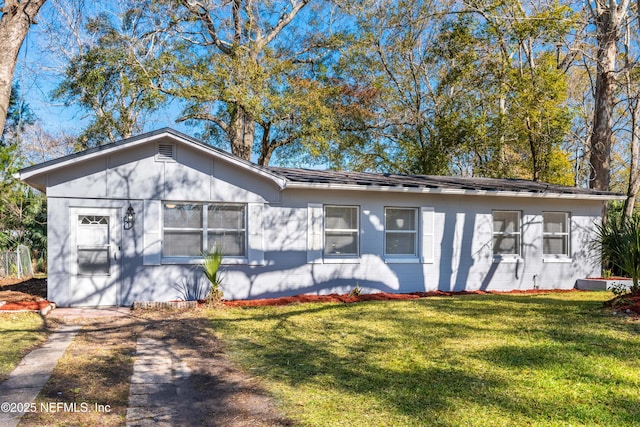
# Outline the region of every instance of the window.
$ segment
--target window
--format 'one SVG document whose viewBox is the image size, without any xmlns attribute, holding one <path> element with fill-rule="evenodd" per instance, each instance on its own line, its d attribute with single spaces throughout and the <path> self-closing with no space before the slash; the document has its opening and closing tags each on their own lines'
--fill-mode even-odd
<svg viewBox="0 0 640 427">
<path fill-rule="evenodd" d="M 78 218 L 77 251 L 78 275 L 110 275 L 110 255 L 109 216 L 80 215 Z"/>
<path fill-rule="evenodd" d="M 207 246 L 210 251 L 217 246 L 221 247 L 225 256 L 245 256 L 245 219 L 244 206 L 238 205 L 208 205 L 207 210 L 208 217 L 207 222 Z"/>
<path fill-rule="evenodd" d="M 324 206 L 324 255 L 337 257 L 342 256 L 358 256 L 359 252 L 359 213 L 358 207 L 352 206 Z"/>
<path fill-rule="evenodd" d="M 230 257 L 246 257 L 246 217 L 244 205 L 219 204 L 182 204 L 166 202 L 163 206 L 163 214 L 164 220 L 162 256 L 167 257 L 199 257 L 203 251 L 211 251 L 216 245 L 220 246 L 224 255 Z"/>
<path fill-rule="evenodd" d="M 413 208 L 385 208 L 385 256 L 404 256 L 417 257 L 417 209 Z"/>
<path fill-rule="evenodd" d="M 493 256 L 503 256 L 507 255 L 519 256 L 521 244 L 520 241 L 521 234 L 520 227 L 520 211 L 493 211 Z"/>
<path fill-rule="evenodd" d="M 569 257 L 569 243 L 570 239 L 569 228 L 569 214 L 565 212 L 543 212 L 543 255 L 551 255 Z"/>
</svg>

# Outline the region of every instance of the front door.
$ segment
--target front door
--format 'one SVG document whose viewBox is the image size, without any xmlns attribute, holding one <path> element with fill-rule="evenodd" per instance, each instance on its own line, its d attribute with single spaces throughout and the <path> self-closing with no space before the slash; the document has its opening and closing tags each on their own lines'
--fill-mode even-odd
<svg viewBox="0 0 640 427">
<path fill-rule="evenodd" d="M 70 296 L 70 306 L 113 306 L 118 305 L 118 281 L 120 266 L 120 209 L 100 208 L 72 208 L 70 212 L 71 228 L 71 235 Z"/>
</svg>

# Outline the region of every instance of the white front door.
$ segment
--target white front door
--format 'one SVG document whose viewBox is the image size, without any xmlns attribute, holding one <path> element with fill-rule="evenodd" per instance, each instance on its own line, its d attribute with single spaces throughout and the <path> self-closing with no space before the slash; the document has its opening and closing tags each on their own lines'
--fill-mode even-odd
<svg viewBox="0 0 640 427">
<path fill-rule="evenodd" d="M 118 282 L 120 266 L 120 248 L 121 230 L 120 209 L 104 208 L 71 208 L 70 213 L 71 229 L 70 306 L 113 306 L 118 305 Z"/>
</svg>

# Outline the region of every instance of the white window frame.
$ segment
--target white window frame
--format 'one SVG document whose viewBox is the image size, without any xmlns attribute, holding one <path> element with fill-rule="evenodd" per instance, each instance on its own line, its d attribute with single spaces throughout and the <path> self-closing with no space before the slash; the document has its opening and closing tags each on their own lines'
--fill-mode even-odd
<svg viewBox="0 0 640 427">
<path fill-rule="evenodd" d="M 243 204 L 231 203 L 208 203 L 203 206 L 203 214 L 206 216 L 202 219 L 205 226 L 204 230 L 203 243 L 204 251 L 211 251 L 213 246 L 209 240 L 208 232 L 235 232 L 242 233 L 243 237 L 243 243 L 244 253 L 239 255 L 229 256 L 229 258 L 247 258 L 247 206 Z M 208 223 L 209 209 L 212 206 L 226 207 L 230 206 L 242 208 L 242 228 L 217 228 L 211 227 Z"/>
<path fill-rule="evenodd" d="M 238 231 L 243 233 L 243 238 L 244 254 L 235 256 L 224 255 L 223 263 L 228 264 L 247 262 L 249 249 L 247 228 L 248 226 L 248 208 L 246 204 L 238 203 L 230 203 L 210 202 L 206 203 L 198 202 L 190 202 L 182 201 L 178 202 L 168 201 L 163 201 L 160 205 L 160 212 L 162 220 L 162 225 L 161 229 L 162 237 L 161 259 L 163 264 L 185 264 L 194 264 L 201 263 L 202 256 L 177 255 L 169 256 L 164 255 L 165 231 L 177 231 L 181 230 L 188 231 L 199 231 L 201 234 L 201 240 L 202 244 L 200 250 L 201 253 L 208 250 L 208 232 L 221 230 L 225 231 Z M 164 220 L 164 210 L 166 204 L 185 205 L 192 205 L 199 206 L 201 210 L 202 222 L 200 227 L 165 227 Z M 221 229 L 208 227 L 208 212 L 209 206 L 235 206 L 242 207 L 243 211 L 243 228 L 239 229 Z"/>
<path fill-rule="evenodd" d="M 360 255 L 360 207 L 356 205 L 327 204 L 329 205 L 323 205 L 323 230 L 322 235 L 323 239 L 322 250 L 323 259 L 328 259 L 332 261 L 339 259 L 346 259 L 348 260 L 359 259 Z M 349 253 L 345 254 L 346 253 L 336 254 L 327 253 L 326 247 L 327 243 L 327 233 L 331 232 L 336 233 L 356 233 L 356 254 Z M 342 229 L 327 228 L 327 208 L 332 208 L 355 209 L 356 213 L 355 217 L 356 219 L 356 228 Z"/>
<path fill-rule="evenodd" d="M 571 258 L 571 216 L 569 212 L 557 211 L 543 211 L 542 218 L 542 240 L 543 238 L 542 248 L 543 258 L 544 262 L 563 261 L 569 261 Z M 545 214 L 564 215 L 564 217 L 566 232 L 544 232 Z M 562 237 L 566 238 L 566 253 L 558 254 L 544 254 L 545 240 L 548 237 Z"/>
<path fill-rule="evenodd" d="M 509 210 L 497 209 L 492 211 L 492 254 L 494 259 L 520 259 L 522 256 L 522 211 L 516 210 Z M 504 213 L 513 213 L 517 214 L 518 223 L 516 229 L 518 231 L 510 232 L 496 232 L 495 227 L 495 215 L 497 212 Z M 494 244 L 496 236 L 508 237 L 509 236 L 517 236 L 518 243 L 516 248 L 517 252 L 510 254 L 501 254 L 495 252 L 495 244 Z"/>
<path fill-rule="evenodd" d="M 76 241 L 80 240 L 80 235 L 87 236 L 87 234 L 91 235 L 95 231 L 99 230 L 103 231 L 106 237 L 106 243 L 99 245 L 94 244 L 90 245 L 77 245 L 76 250 L 76 268 L 77 276 L 91 277 L 94 276 L 111 276 L 112 259 L 111 236 L 112 230 L 111 217 L 108 215 L 85 215 L 81 214 L 75 216 L 77 223 L 73 225 L 77 228 Z M 80 252 L 106 252 L 106 272 L 81 271 L 81 266 L 80 261 L 81 257 Z"/>
<path fill-rule="evenodd" d="M 389 260 L 393 262 L 399 262 L 402 260 L 418 261 L 420 249 L 419 231 L 420 213 L 420 209 L 416 207 L 388 206 L 384 208 L 384 254 L 385 260 Z M 391 254 L 387 252 L 387 237 L 388 233 L 413 235 L 414 247 L 414 254 Z M 397 210 L 414 211 L 414 219 L 413 228 L 409 230 L 391 230 L 387 228 L 387 214 L 388 210 Z"/>
</svg>

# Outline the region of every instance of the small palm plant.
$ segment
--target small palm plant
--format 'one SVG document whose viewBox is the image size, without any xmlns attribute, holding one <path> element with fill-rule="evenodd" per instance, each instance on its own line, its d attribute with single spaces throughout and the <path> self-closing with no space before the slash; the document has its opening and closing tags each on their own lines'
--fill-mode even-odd
<svg viewBox="0 0 640 427">
<path fill-rule="evenodd" d="M 633 281 L 631 289 L 631 293 L 640 293 L 640 214 L 637 214 L 632 217 L 622 219 L 612 218 L 604 224 L 597 227 L 597 242 L 601 249 L 603 260 L 618 268 L 623 272 L 631 277 Z"/>
<path fill-rule="evenodd" d="M 202 265 L 204 274 L 211 284 L 211 287 L 207 298 L 210 304 L 219 303 L 223 297 L 223 291 L 221 287 L 223 281 L 223 277 L 221 273 L 220 268 L 222 262 L 223 256 L 222 250 L 219 246 L 215 246 L 213 252 L 205 252 L 202 254 L 203 258 L 203 265 Z"/>
</svg>

